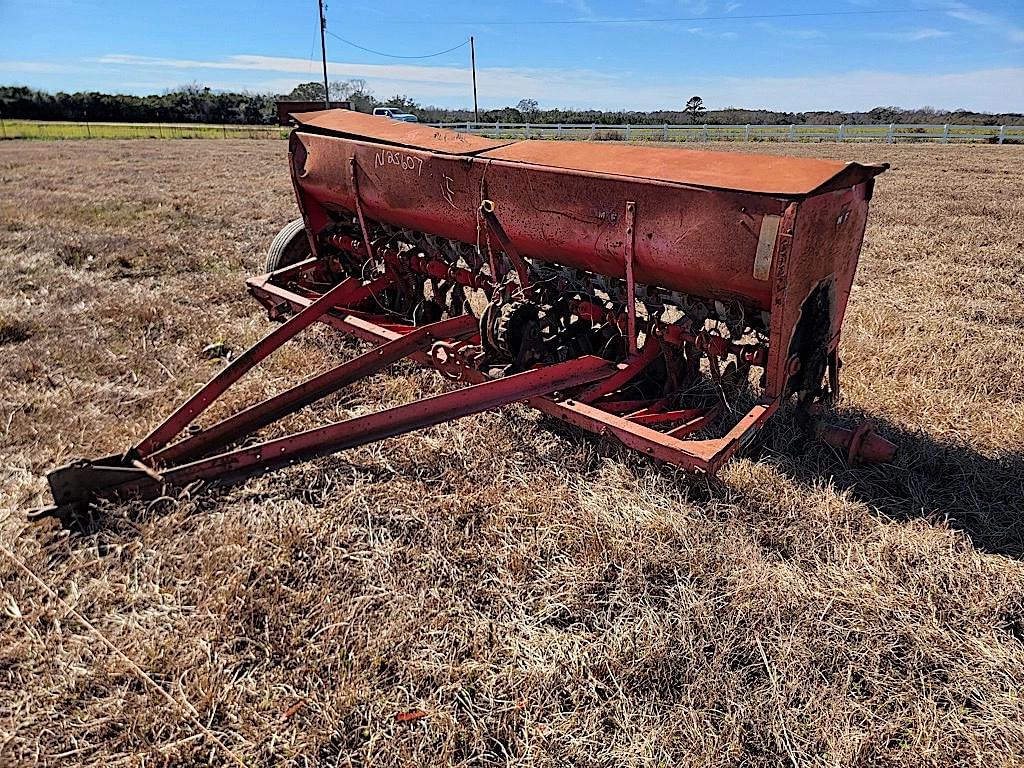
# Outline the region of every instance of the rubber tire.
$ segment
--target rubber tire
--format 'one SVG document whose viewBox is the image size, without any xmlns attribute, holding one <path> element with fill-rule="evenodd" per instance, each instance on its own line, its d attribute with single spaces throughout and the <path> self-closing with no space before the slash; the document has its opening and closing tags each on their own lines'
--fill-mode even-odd
<svg viewBox="0 0 1024 768">
<path fill-rule="evenodd" d="M 265 273 L 273 272 L 304 260 L 312 255 L 303 219 L 300 218 L 290 222 L 278 232 L 268 250 L 265 262 Z"/>
</svg>

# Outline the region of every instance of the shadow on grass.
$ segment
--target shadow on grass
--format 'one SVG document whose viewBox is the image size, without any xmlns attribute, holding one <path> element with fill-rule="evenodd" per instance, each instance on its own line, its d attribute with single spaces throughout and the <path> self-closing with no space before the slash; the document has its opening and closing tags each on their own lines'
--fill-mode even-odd
<svg viewBox="0 0 1024 768">
<path fill-rule="evenodd" d="M 784 422 L 769 426 L 761 451 L 781 455 L 780 468 L 796 481 L 811 486 L 827 479 L 837 488 L 894 520 L 923 519 L 946 522 L 953 528 L 964 532 L 978 550 L 1024 559 L 1024 451 L 1016 450 L 984 455 L 965 443 L 939 439 L 920 431 L 908 431 L 890 422 L 857 411 L 843 410 L 833 415 L 836 421 L 847 425 L 870 417 L 880 433 L 898 445 L 897 459 L 891 464 L 850 468 L 839 453 L 807 437 L 794 438 Z"/>
<path fill-rule="evenodd" d="M 880 433 L 897 444 L 899 451 L 894 463 L 850 468 L 841 454 L 797 430 L 788 408 L 769 421 L 747 456 L 753 460 L 768 459 L 785 475 L 810 488 L 826 482 L 895 522 L 918 518 L 945 523 L 967 535 L 976 549 L 1024 560 L 1024 451 L 1007 451 L 990 457 L 965 444 L 936 439 L 922 432 L 910 432 L 886 420 L 872 419 Z M 667 484 L 685 484 L 690 499 L 698 503 L 713 501 L 723 491 L 713 483 L 601 440 L 555 419 L 542 418 L 539 423 L 544 431 L 573 447 L 587 441 L 598 449 L 584 454 L 592 459 L 576 466 L 576 472 L 585 476 L 599 471 L 602 459 L 611 453 L 629 462 L 629 457 L 658 466 Z M 344 465 L 372 482 L 387 480 L 396 471 L 352 464 L 342 455 L 333 459 L 333 473 Z M 194 500 L 197 511 L 216 508 L 230 484 L 205 486 Z M 102 505 L 76 528 L 87 533 L 106 529 L 112 522 L 107 505 Z M 829 421 L 849 425 L 870 416 L 859 411 L 845 410 L 832 414 Z M 151 503 L 137 519 L 162 514 L 165 506 L 176 507 L 176 501 L 165 497 L 164 502 Z M 296 489 L 295 496 L 309 502 L 313 488 Z M 398 474 L 420 475 L 422 468 L 407 467 Z M 284 490 L 277 485 L 270 494 L 279 501 Z"/>
<path fill-rule="evenodd" d="M 857 410 L 843 409 L 829 415 L 829 422 L 849 426 L 868 418 L 882 435 L 899 446 L 894 463 L 850 467 L 842 454 L 797 429 L 789 407 L 770 419 L 746 455 L 751 460 L 768 459 L 785 475 L 810 488 L 826 482 L 895 522 L 918 518 L 946 524 L 965 533 L 977 550 L 1024 560 L 1024 450 L 1004 451 L 994 455 L 985 455 L 965 443 L 939 439 L 920 431 L 909 431 L 891 422 Z M 666 482 L 686 484 L 691 500 L 708 502 L 720 494 L 705 479 L 693 477 L 665 465 L 661 465 Z M 560 438 L 573 442 L 590 437 L 553 419 L 543 419 L 545 428 Z M 621 457 L 630 452 L 623 447 Z"/>
</svg>

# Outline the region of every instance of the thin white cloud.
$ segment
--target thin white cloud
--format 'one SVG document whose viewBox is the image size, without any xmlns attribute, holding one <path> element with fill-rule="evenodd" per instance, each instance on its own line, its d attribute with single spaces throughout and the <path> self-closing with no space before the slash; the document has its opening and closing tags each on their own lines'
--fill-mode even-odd
<svg viewBox="0 0 1024 768">
<path fill-rule="evenodd" d="M 689 34 L 709 39 L 734 39 L 738 37 L 737 32 L 727 31 L 723 32 L 719 31 L 712 31 L 699 26 L 695 27 L 688 27 L 685 31 Z"/>
<path fill-rule="evenodd" d="M 545 107 L 645 110 L 678 107 L 692 94 L 701 94 L 710 109 L 736 105 L 785 111 L 799 111 L 819 109 L 862 110 L 881 105 L 912 107 L 964 108 L 992 112 L 1024 111 L 1024 68 L 987 69 L 953 73 L 902 73 L 865 70 L 784 77 L 730 77 L 682 73 L 676 77 L 653 77 L 627 71 L 604 73 L 586 69 L 506 67 L 479 67 L 478 80 L 482 107 L 499 107 L 534 97 Z M 216 89 L 287 92 L 299 82 L 313 79 L 308 59 L 254 55 L 239 55 L 206 60 L 151 57 L 129 54 L 107 54 L 89 62 L 91 82 L 147 83 L 152 91 L 195 80 Z M 403 92 L 420 102 L 457 107 L 472 103 L 469 68 L 438 65 L 328 63 L 331 79 L 364 78 L 380 98 Z M 6 70 L 0 62 L 0 79 Z"/>
<path fill-rule="evenodd" d="M 309 61 L 301 58 L 254 55 L 234 55 L 216 59 L 181 59 L 154 57 L 130 54 L 107 54 L 87 61 L 92 63 L 143 68 L 166 68 L 186 70 L 214 70 L 259 71 L 307 75 L 311 69 Z M 451 66 L 428 66 L 397 64 L 360 64 L 328 61 L 331 78 L 359 77 L 406 81 L 410 83 L 430 82 L 443 83 L 463 82 L 468 74 L 468 69 Z"/>
<path fill-rule="evenodd" d="M 754 27 L 767 33 L 772 36 L 791 38 L 798 40 L 812 40 L 821 39 L 826 36 L 824 32 L 820 30 L 803 28 L 801 29 L 785 27 L 776 25 L 769 22 L 754 22 Z"/>
<path fill-rule="evenodd" d="M 736 104 L 788 111 L 800 111 L 812 109 L 863 110 L 882 105 L 894 105 L 910 108 L 926 106 L 949 109 L 963 108 L 986 112 L 1015 112 L 1024 110 L 1024 68 L 1004 68 L 941 74 L 864 71 L 791 77 L 731 78 L 712 78 L 696 85 L 708 105 Z"/>
<path fill-rule="evenodd" d="M 922 28 L 910 30 L 881 32 L 872 33 L 868 36 L 879 39 L 909 42 L 917 42 L 942 38 L 950 36 L 951 32 L 932 28 Z"/>
<path fill-rule="evenodd" d="M 709 9 L 709 5 L 708 0 L 679 0 L 678 5 L 683 11 L 691 15 L 695 15 L 699 16 L 707 13 Z"/>
<path fill-rule="evenodd" d="M 468 67 L 392 64 L 361 64 L 342 62 L 328 62 L 329 76 L 333 79 L 364 78 L 379 97 L 404 91 L 420 101 L 435 100 L 439 103 L 462 102 L 472 78 Z M 513 103 L 523 97 L 544 98 L 562 97 L 566 94 L 598 92 L 614 87 L 621 82 L 619 74 L 605 74 L 590 70 L 491 67 L 478 69 L 478 80 L 481 90 L 488 88 L 503 99 L 515 97 Z M 172 59 L 123 54 L 109 54 L 92 60 L 96 63 L 147 71 L 166 69 L 192 72 L 197 78 L 203 70 L 214 71 L 229 70 L 274 73 L 290 73 L 298 76 L 289 87 L 274 89 L 288 91 L 300 79 L 317 79 L 318 75 L 311 77 L 308 59 L 254 55 L 236 55 L 217 60 Z M 260 83 L 249 87 L 267 88 L 265 79 L 252 78 Z"/>
<path fill-rule="evenodd" d="M 1004 36 L 1011 42 L 1024 45 L 1024 28 L 1014 24 L 1004 18 L 988 12 L 980 10 L 958 0 L 954 0 L 944 3 L 947 16 L 974 25 L 986 28 Z"/>
<path fill-rule="evenodd" d="M 551 4 L 565 7 L 570 9 L 582 17 L 590 17 L 594 14 L 587 0 L 546 0 Z"/>
</svg>

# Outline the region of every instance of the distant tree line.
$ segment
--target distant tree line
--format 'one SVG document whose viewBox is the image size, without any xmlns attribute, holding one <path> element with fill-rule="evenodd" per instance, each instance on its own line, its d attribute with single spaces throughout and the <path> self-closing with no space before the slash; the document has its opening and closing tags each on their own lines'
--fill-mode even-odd
<svg viewBox="0 0 1024 768">
<path fill-rule="evenodd" d="M 728 125 L 822 125 L 913 124 L 1024 125 L 1024 113 L 989 114 L 963 110 L 948 111 L 928 107 L 909 109 L 891 106 L 878 107 L 866 112 L 822 111 L 788 112 L 757 109 L 729 108 L 717 110 L 706 110 L 700 97 L 693 97 L 679 110 L 631 111 L 542 109 L 534 99 L 523 99 L 517 105 L 494 110 L 480 110 L 480 120 L 484 122 L 554 124 L 636 125 L 689 124 Z M 401 105 L 426 122 L 461 122 L 474 120 L 473 110 L 440 108 L 420 105 L 406 99 Z"/>
<path fill-rule="evenodd" d="M 301 83 L 288 94 L 218 92 L 195 83 L 162 94 L 142 96 L 85 92 L 52 94 L 24 87 L 0 87 L 0 117 L 21 119 L 111 122 L 167 122 L 232 124 L 272 124 L 276 121 L 275 103 L 276 99 L 319 100 L 324 98 L 322 82 Z M 514 106 L 480 111 L 481 122 L 619 125 L 702 124 L 864 124 L 915 123 L 978 125 L 1024 125 L 1024 113 L 987 114 L 964 110 L 947 111 L 930 108 L 910 109 L 880 106 L 866 112 L 821 111 L 787 112 L 733 108 L 706 111 L 700 96 L 693 96 L 680 109 L 643 112 L 564 109 L 541 109 L 537 100 L 524 98 Z M 382 100 L 375 97 L 362 79 L 330 82 L 329 89 L 331 100 L 348 100 L 357 111 L 368 112 L 380 105 L 396 106 L 417 115 L 422 122 L 463 122 L 476 120 L 472 109 L 452 109 L 420 104 L 408 96 L 398 95 Z"/>
<path fill-rule="evenodd" d="M 216 92 L 199 85 L 190 85 L 159 95 L 140 96 L 94 92 L 58 93 L 52 94 L 23 87 L 0 87 L 0 115 L 6 118 L 46 120 L 109 122 L 167 122 L 233 124 L 268 124 L 276 121 L 274 96 L 266 94 Z"/>
</svg>

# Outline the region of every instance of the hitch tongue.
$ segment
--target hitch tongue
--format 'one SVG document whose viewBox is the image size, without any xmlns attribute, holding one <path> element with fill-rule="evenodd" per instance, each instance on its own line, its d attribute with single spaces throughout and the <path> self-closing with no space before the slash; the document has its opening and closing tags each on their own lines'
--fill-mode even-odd
<svg viewBox="0 0 1024 768">
<path fill-rule="evenodd" d="M 77 516 L 86 513 L 90 503 L 100 499 L 109 499 L 117 496 L 117 489 L 121 485 L 147 479 L 159 488 L 154 477 L 159 478 L 153 470 L 136 461 L 126 464 L 124 455 L 119 454 L 97 460 L 78 460 L 50 472 L 47 478 L 55 504 L 28 512 L 28 521 L 37 522 L 49 517 L 57 517 L 65 527 Z"/>
</svg>

